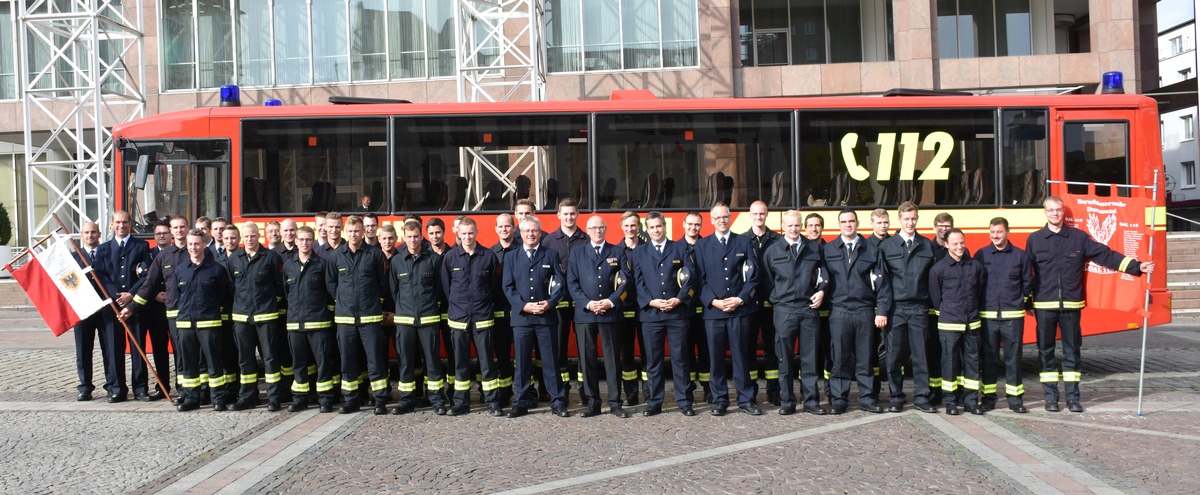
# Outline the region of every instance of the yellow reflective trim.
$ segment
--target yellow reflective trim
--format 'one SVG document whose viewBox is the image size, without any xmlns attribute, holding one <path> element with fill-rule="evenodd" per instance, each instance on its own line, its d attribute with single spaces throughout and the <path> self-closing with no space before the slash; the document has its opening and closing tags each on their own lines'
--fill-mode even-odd
<svg viewBox="0 0 1200 495">
<path fill-rule="evenodd" d="M 1085 301 L 1064 301 L 1062 306 L 1066 309 L 1083 309 L 1087 303 Z"/>
<path fill-rule="evenodd" d="M 541 359 L 536 359 L 536 357 L 533 361 L 533 365 L 536 367 L 540 368 L 542 366 L 542 362 Z"/>
<path fill-rule="evenodd" d="M 178 316 L 179 310 L 175 309 L 173 310 L 168 310 L 165 315 L 169 318 L 175 318 Z"/>
<path fill-rule="evenodd" d="M 1134 259 L 1130 257 L 1124 257 L 1122 261 L 1119 265 L 1118 271 L 1122 272 L 1126 271 L 1129 265 Z"/>
<path fill-rule="evenodd" d="M 457 393 L 457 391 L 470 391 L 470 385 L 471 384 L 470 380 L 456 380 L 454 383 L 454 389 Z"/>
<path fill-rule="evenodd" d="M 775 380 L 779 378 L 779 370 L 766 370 L 765 373 L 765 379 L 771 380 Z"/>
<path fill-rule="evenodd" d="M 177 328 L 182 329 L 190 329 L 192 326 L 192 322 L 188 321 L 181 321 L 177 322 Z"/>
<path fill-rule="evenodd" d="M 416 382 L 399 382 L 397 387 L 398 391 L 403 392 L 414 392 L 416 389 Z"/>
<path fill-rule="evenodd" d="M 995 394 L 997 390 L 997 384 L 992 383 L 990 384 L 983 384 L 981 389 L 984 394 Z"/>
<path fill-rule="evenodd" d="M 647 381 L 649 380 L 648 373 L 644 371 L 642 372 L 641 373 L 641 378 L 643 381 Z"/>
<path fill-rule="evenodd" d="M 490 328 L 493 327 L 495 323 L 494 320 L 489 319 L 489 320 L 479 321 L 475 323 L 476 329 Z"/>
<path fill-rule="evenodd" d="M 394 323 L 400 325 L 413 325 L 416 321 L 416 317 L 406 316 L 394 316 Z"/>
<path fill-rule="evenodd" d="M 303 325 L 303 330 L 310 330 L 330 328 L 334 325 L 329 321 L 325 321 L 321 322 L 306 322 L 286 323 L 286 330 L 302 330 L 301 325 Z"/>
<path fill-rule="evenodd" d="M 757 370 L 751 370 L 749 373 L 749 379 L 752 380 L 757 380 L 759 376 L 759 374 Z"/>
<path fill-rule="evenodd" d="M 584 380 L 584 376 L 583 372 L 577 372 L 576 376 L 577 376 L 576 380 L 582 383 Z"/>
<path fill-rule="evenodd" d="M 935 388 L 939 388 L 941 387 L 943 383 L 943 379 L 939 377 L 940 378 L 934 378 L 930 377 L 929 383 L 930 387 Z"/>
<path fill-rule="evenodd" d="M 698 374 L 695 372 L 691 372 L 689 378 L 690 381 L 697 381 L 698 379 Z"/>
<path fill-rule="evenodd" d="M 269 384 L 272 383 L 277 383 L 282 380 L 282 373 L 268 373 L 264 375 L 265 382 Z"/>
<path fill-rule="evenodd" d="M 431 381 L 427 379 L 425 382 L 426 384 L 426 389 L 429 391 L 434 391 L 441 390 L 445 384 L 444 380 Z"/>
<path fill-rule="evenodd" d="M 980 381 L 976 380 L 964 378 L 962 381 L 963 383 L 963 387 L 968 390 L 980 390 Z"/>
<path fill-rule="evenodd" d="M 1014 386 L 1012 385 L 1006 384 L 1005 389 L 1006 395 L 1013 396 L 1019 396 L 1024 394 L 1024 389 L 1023 384 Z"/>
<path fill-rule="evenodd" d="M 507 377 L 500 379 L 500 385 L 502 388 L 505 387 L 512 387 L 513 383 L 513 379 L 510 375 L 510 377 Z"/>
<path fill-rule="evenodd" d="M 295 393 L 308 393 L 311 391 L 311 387 L 309 383 L 303 382 L 293 382 L 291 387 L 291 391 Z"/>
<path fill-rule="evenodd" d="M 1082 373 L 1077 371 L 1062 371 L 1062 378 L 1064 382 L 1081 382 Z"/>
<path fill-rule="evenodd" d="M 819 313 L 819 317 L 827 318 L 830 317 L 830 311 L 828 310 L 820 310 Z"/>
<path fill-rule="evenodd" d="M 135 295 L 133 299 L 138 305 L 146 305 L 149 301 L 143 298 L 139 295 Z"/>
<path fill-rule="evenodd" d="M 765 308 L 771 308 L 774 306 L 768 301 L 763 301 L 762 303 L 762 307 Z"/>
<path fill-rule="evenodd" d="M 200 376 L 200 380 L 204 382 L 207 382 L 211 376 L 207 373 L 201 373 Z"/>
<path fill-rule="evenodd" d="M 281 374 L 284 376 L 293 376 L 293 368 L 286 366 L 281 366 Z"/>
<path fill-rule="evenodd" d="M 440 323 L 441 317 L 437 315 L 433 316 L 427 316 L 419 318 L 422 325 L 427 325 Z"/>
<path fill-rule="evenodd" d="M 311 365 L 306 368 L 307 374 L 311 376 L 316 374 L 317 372 L 317 366 L 315 365 Z"/>
<path fill-rule="evenodd" d="M 828 370 L 824 370 L 823 375 L 824 379 L 829 380 L 831 377 L 831 372 Z"/>
<path fill-rule="evenodd" d="M 943 331 L 949 331 L 962 332 L 967 329 L 967 325 L 962 323 L 950 323 L 938 321 L 938 330 Z"/>
<path fill-rule="evenodd" d="M 240 374 L 240 383 L 244 385 L 251 384 L 256 384 L 258 380 L 258 374 Z"/>
<path fill-rule="evenodd" d="M 498 310 L 493 312 L 493 318 L 501 318 L 505 316 L 505 312 L 501 310 Z"/>
<path fill-rule="evenodd" d="M 702 382 L 706 382 L 710 381 L 710 373 L 701 372 L 698 376 L 698 380 Z"/>
<path fill-rule="evenodd" d="M 981 328 L 982 326 L 982 322 L 978 320 L 974 321 L 973 321 L 968 324 L 968 329 L 973 330 L 977 330 Z"/>
<path fill-rule="evenodd" d="M 1002 311 L 981 311 L 981 318 L 988 319 L 1014 319 L 1023 318 L 1025 313 L 1021 310 L 1006 310 Z"/>
<path fill-rule="evenodd" d="M 274 312 L 270 313 L 266 313 L 253 315 L 253 321 L 258 322 L 273 321 L 279 319 L 279 312 Z M 234 313 L 232 316 L 233 321 L 238 322 L 248 322 L 250 318 L 248 315 Z"/>
<path fill-rule="evenodd" d="M 333 390 L 334 386 L 334 381 L 329 381 L 317 382 L 316 386 L 318 393 L 323 392 L 327 392 Z"/>
<path fill-rule="evenodd" d="M 560 372 L 560 377 L 563 382 L 569 382 L 570 380 L 570 373 L 568 372 L 562 372 L 561 374 Z"/>
<path fill-rule="evenodd" d="M 622 380 L 626 381 L 638 380 L 638 371 L 622 371 Z M 693 372 L 693 380 L 695 374 Z"/>
<path fill-rule="evenodd" d="M 1040 372 L 1039 377 L 1040 382 L 1045 383 L 1057 383 L 1059 380 L 1059 372 L 1055 371 L 1048 372 Z"/>
<path fill-rule="evenodd" d="M 195 388 L 201 386 L 202 380 L 198 378 L 190 378 L 179 376 L 178 379 L 182 387 L 187 388 Z"/>
<path fill-rule="evenodd" d="M 195 322 L 196 328 L 218 328 L 222 326 L 224 322 L 212 320 L 214 321 L 201 321 Z"/>
<path fill-rule="evenodd" d="M 957 390 L 959 386 L 957 382 L 949 380 L 945 380 L 940 386 L 941 390 L 945 392 L 953 392 Z"/>
<path fill-rule="evenodd" d="M 500 388 L 500 383 L 498 379 L 495 379 L 487 381 L 481 382 L 481 387 L 484 392 L 495 390 Z"/>
<path fill-rule="evenodd" d="M 1083 309 L 1086 305 L 1086 301 L 1062 301 L 1061 306 L 1059 301 L 1045 301 L 1041 302 L 1035 301 L 1033 305 L 1034 309 L 1045 309 L 1049 310 L 1066 309 Z"/>
<path fill-rule="evenodd" d="M 343 380 L 339 383 L 341 383 L 341 387 L 343 391 L 353 391 L 358 389 L 359 385 L 358 380 L 349 381 Z"/>
<path fill-rule="evenodd" d="M 228 383 L 223 377 L 217 378 L 210 377 L 208 381 L 210 388 L 215 387 L 219 387 L 224 385 Z"/>
<path fill-rule="evenodd" d="M 624 318 L 635 318 L 636 316 L 636 312 L 634 311 L 624 311 L 623 314 Z"/>
<path fill-rule="evenodd" d="M 447 320 L 447 324 L 451 329 L 458 330 L 466 330 L 468 327 L 468 323 L 454 320 Z"/>
<path fill-rule="evenodd" d="M 385 378 L 383 379 L 370 382 L 371 389 L 372 391 L 385 390 L 388 388 L 388 379 Z"/>
</svg>

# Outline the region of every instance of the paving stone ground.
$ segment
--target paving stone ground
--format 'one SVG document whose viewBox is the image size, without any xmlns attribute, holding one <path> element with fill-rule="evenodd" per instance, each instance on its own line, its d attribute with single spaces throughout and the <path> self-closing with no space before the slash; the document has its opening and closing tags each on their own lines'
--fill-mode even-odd
<svg viewBox="0 0 1200 495">
<path fill-rule="evenodd" d="M 268 413 L 262 409 L 239 413 L 176 412 L 165 403 L 75 402 L 74 337 L 51 337 L 32 308 L 0 309 L 0 441 L 0 493 L 667 493 L 1195 493 L 1200 465 L 1200 321 L 1187 319 L 1150 330 L 1141 416 L 1138 409 L 1141 333 L 1129 332 L 1085 339 L 1083 396 L 1087 412 L 1080 414 L 1043 412 L 1033 348 L 1027 346 L 1023 363 L 1030 414 L 1020 415 L 1001 409 L 980 417 L 917 413 L 873 415 L 856 411 L 840 416 L 780 416 L 768 405 L 765 417 L 751 417 L 735 411 L 723 418 L 709 417 L 707 404 L 691 419 L 669 406 L 659 417 L 556 418 L 544 407 L 521 419 L 491 418 L 478 409 L 464 417 L 439 417 L 426 410 L 403 416 Z M 97 387 L 104 379 L 98 355 L 94 364 Z"/>
</svg>

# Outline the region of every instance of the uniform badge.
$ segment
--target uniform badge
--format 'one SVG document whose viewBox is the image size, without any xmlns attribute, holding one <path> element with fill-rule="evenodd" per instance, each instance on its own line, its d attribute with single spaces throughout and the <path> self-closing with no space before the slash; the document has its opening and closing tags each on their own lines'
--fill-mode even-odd
<svg viewBox="0 0 1200 495">
<path fill-rule="evenodd" d="M 747 259 L 747 260 L 743 262 L 741 271 L 742 273 L 743 282 L 747 282 L 751 277 L 755 275 L 756 268 L 752 260 Z"/>
</svg>

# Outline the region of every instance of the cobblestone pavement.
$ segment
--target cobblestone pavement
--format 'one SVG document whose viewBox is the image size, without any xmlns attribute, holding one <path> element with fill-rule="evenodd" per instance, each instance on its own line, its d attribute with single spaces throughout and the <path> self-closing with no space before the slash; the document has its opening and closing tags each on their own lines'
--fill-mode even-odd
<svg viewBox="0 0 1200 495">
<path fill-rule="evenodd" d="M 840 416 L 778 416 L 773 406 L 760 418 L 737 413 L 736 406 L 726 418 L 710 417 L 706 404 L 695 418 L 684 417 L 672 406 L 656 417 L 557 418 L 543 407 L 518 420 L 488 417 L 479 408 L 463 417 L 437 417 L 427 409 L 405 416 L 269 413 L 262 409 L 235 413 L 177 413 L 167 403 L 76 403 L 73 335 L 53 338 L 31 308 L 0 309 L 0 431 L 0 493 L 543 493 L 956 493 L 1194 493 L 1200 474 L 1200 342 L 1200 320 L 1185 319 L 1150 331 L 1142 415 L 1137 412 L 1141 333 L 1130 332 L 1084 339 L 1084 414 L 1043 412 L 1033 348 L 1026 348 L 1023 366 L 1030 414 L 1019 415 L 1002 408 L 983 416 L 928 415 L 915 412 L 875 415 L 856 411 Z M 97 386 L 103 377 L 98 355 L 94 361 Z"/>
</svg>

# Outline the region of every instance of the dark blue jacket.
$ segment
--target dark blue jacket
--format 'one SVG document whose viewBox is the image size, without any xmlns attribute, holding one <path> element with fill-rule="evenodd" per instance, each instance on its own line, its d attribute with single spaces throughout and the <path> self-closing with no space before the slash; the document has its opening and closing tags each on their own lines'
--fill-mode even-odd
<svg viewBox="0 0 1200 495">
<path fill-rule="evenodd" d="M 923 306 L 927 309 L 930 305 L 928 281 L 929 281 L 929 272 L 935 262 L 934 243 L 922 236 L 914 233 L 912 251 L 906 248 L 904 238 L 900 235 L 891 236 L 877 244 L 892 290 L 893 305 L 907 304 Z"/>
<path fill-rule="evenodd" d="M 628 271 L 623 247 L 605 243 L 598 257 L 590 241 L 575 248 L 568 266 L 567 277 L 567 288 L 573 299 L 577 302 L 575 310 L 575 323 L 618 323 L 624 318 L 622 310 L 624 300 L 628 295 L 626 287 L 631 284 L 632 274 Z M 586 308 L 588 302 L 602 299 L 610 301 L 614 306 L 603 314 L 596 314 Z"/>
<path fill-rule="evenodd" d="M 651 322 L 688 319 L 695 315 L 693 302 L 696 298 L 696 269 L 688 252 L 689 245 L 683 241 L 678 242 L 667 240 L 663 249 L 663 255 L 659 255 L 652 242 L 644 242 L 634 249 L 633 269 L 637 288 L 637 303 L 640 309 L 639 318 L 640 322 Z M 649 305 L 651 300 L 678 298 L 682 303 L 670 312 L 664 312 Z M 689 275 L 685 278 L 680 276 L 681 269 Z"/>
<path fill-rule="evenodd" d="M 136 294 L 142 285 L 145 272 L 151 259 L 149 243 L 143 239 L 128 236 L 124 248 L 119 248 L 115 238 L 98 245 L 93 268 L 103 275 L 102 280 L 109 295 L 115 300 L 120 292 Z"/>
<path fill-rule="evenodd" d="M 957 331 L 974 330 L 980 328 L 979 302 L 986 276 L 981 265 L 964 252 L 963 259 L 956 261 L 948 255 L 934 265 L 929 274 L 930 297 L 934 308 L 938 313 L 938 331 Z"/>
<path fill-rule="evenodd" d="M 468 254 L 460 244 L 449 249 L 442 258 L 441 279 L 441 286 L 446 298 L 448 324 L 452 329 L 466 329 L 468 324 L 474 322 L 477 328 L 491 327 L 494 323 L 494 315 L 495 291 L 498 285 L 496 281 L 502 276 L 502 268 L 499 260 L 491 250 L 477 244 L 474 254 Z"/>
<path fill-rule="evenodd" d="M 511 325 L 515 327 L 540 325 L 555 326 L 558 322 L 558 313 L 552 310 L 538 315 L 523 312 L 524 305 L 529 302 L 548 301 L 550 308 L 555 308 L 568 291 L 564 285 L 564 274 L 559 263 L 558 253 L 543 244 L 537 248 L 532 259 L 528 256 L 524 247 L 509 252 L 504 261 L 503 289 L 511 307 Z"/>
<path fill-rule="evenodd" d="M 199 265 L 194 264 L 188 259 L 176 270 L 175 283 L 177 289 L 179 312 L 177 318 L 180 328 L 220 328 L 223 308 L 230 307 L 232 296 L 230 279 L 227 270 L 209 257 L 205 257 Z"/>
<path fill-rule="evenodd" d="M 764 251 L 762 260 L 763 272 L 760 282 L 761 291 L 768 293 L 768 297 L 775 310 L 793 314 L 817 310 L 810 307 L 812 296 L 818 292 L 825 290 L 828 282 L 824 267 L 820 245 L 815 241 L 801 237 L 797 242 L 801 245 L 798 257 L 794 255 L 786 238 L 773 243 Z"/>
<path fill-rule="evenodd" d="M 975 252 L 975 260 L 981 264 L 984 269 L 987 281 L 983 289 L 983 295 L 980 307 L 981 317 L 989 319 L 1017 319 L 1024 318 L 1024 309 L 1033 291 L 1033 273 L 1031 264 L 1025 251 L 1010 243 L 1005 249 L 999 250 L 992 243 Z"/>
<path fill-rule="evenodd" d="M 872 313 L 877 316 L 888 316 L 892 306 L 892 289 L 879 254 L 875 247 L 860 235 L 855 243 L 855 249 L 851 260 L 847 261 L 846 244 L 840 235 L 832 241 L 827 242 L 823 248 L 825 263 L 830 278 L 826 299 L 830 301 L 832 309 L 854 313 Z"/>
<path fill-rule="evenodd" d="M 569 236 L 560 228 L 548 234 L 544 233 L 541 239 L 541 246 L 554 250 L 557 254 L 561 273 L 565 274 L 568 268 L 570 259 L 573 251 L 579 246 L 589 244 L 589 240 L 583 229 L 577 227 L 575 233 Z M 573 299 L 569 293 L 565 293 L 562 298 L 556 305 L 558 307 L 568 307 Z"/>
<path fill-rule="evenodd" d="M 725 319 L 753 314 L 757 307 L 755 296 L 761 267 L 748 237 L 730 232 L 727 244 L 722 246 L 715 233 L 699 240 L 695 247 L 696 276 L 700 289 L 700 301 L 704 306 L 703 315 L 704 319 Z M 742 300 L 742 304 L 730 314 L 712 306 L 711 301 L 736 296 Z"/>
</svg>

